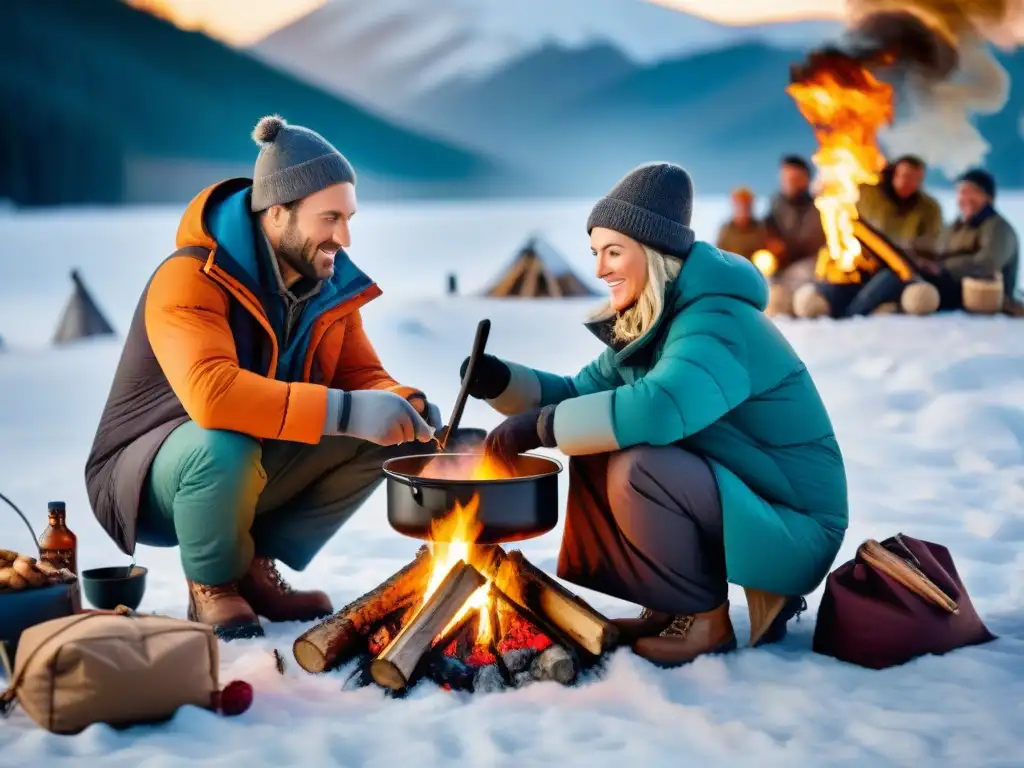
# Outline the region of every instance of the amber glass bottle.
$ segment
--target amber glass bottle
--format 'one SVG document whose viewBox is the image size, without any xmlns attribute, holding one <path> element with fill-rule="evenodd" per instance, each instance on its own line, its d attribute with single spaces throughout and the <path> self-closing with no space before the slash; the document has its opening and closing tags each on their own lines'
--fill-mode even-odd
<svg viewBox="0 0 1024 768">
<path fill-rule="evenodd" d="M 49 523 L 39 540 L 40 558 L 59 568 L 66 568 L 77 576 L 77 537 L 66 525 L 66 516 L 65 503 L 61 501 L 48 502 Z"/>
</svg>

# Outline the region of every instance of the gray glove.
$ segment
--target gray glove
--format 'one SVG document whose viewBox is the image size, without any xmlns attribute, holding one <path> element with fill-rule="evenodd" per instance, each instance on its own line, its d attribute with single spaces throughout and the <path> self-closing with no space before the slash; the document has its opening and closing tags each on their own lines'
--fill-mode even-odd
<svg viewBox="0 0 1024 768">
<path fill-rule="evenodd" d="M 427 399 L 425 395 L 421 393 L 416 393 L 406 398 L 411 402 L 415 400 L 419 402 L 413 405 L 416 409 L 431 427 L 436 430 L 442 426 L 442 416 L 439 408 Z"/>
<path fill-rule="evenodd" d="M 393 445 L 414 441 L 427 442 L 434 438 L 434 429 L 421 417 L 412 404 L 398 394 L 384 390 L 357 390 L 351 391 L 329 390 L 327 415 L 324 427 L 324 435 L 342 435 L 354 437 L 381 445 Z"/>
</svg>

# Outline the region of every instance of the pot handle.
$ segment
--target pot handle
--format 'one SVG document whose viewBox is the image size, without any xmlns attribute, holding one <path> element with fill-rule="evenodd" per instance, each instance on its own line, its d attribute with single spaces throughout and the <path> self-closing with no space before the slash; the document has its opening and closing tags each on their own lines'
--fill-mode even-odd
<svg viewBox="0 0 1024 768">
<path fill-rule="evenodd" d="M 39 546 L 37 535 L 23 512 L 6 496 L 0 493 L 0 499 L 8 505 L 21 519 L 30 532 L 32 542 L 38 554 L 41 553 Z"/>
</svg>

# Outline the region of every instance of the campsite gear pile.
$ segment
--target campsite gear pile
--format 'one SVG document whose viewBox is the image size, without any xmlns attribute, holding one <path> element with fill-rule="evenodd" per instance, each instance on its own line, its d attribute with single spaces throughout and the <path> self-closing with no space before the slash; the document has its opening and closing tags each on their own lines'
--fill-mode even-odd
<svg viewBox="0 0 1024 768">
<path fill-rule="evenodd" d="M 0 647 L 12 656 L 16 653 L 20 637 L 24 630 L 41 622 L 73 614 L 82 607 L 78 580 L 74 571 L 63 566 L 69 563 L 75 567 L 74 551 L 69 561 L 66 548 L 49 548 L 41 545 L 38 549 L 46 556 L 37 557 L 39 551 L 29 554 L 9 549 L 0 549 Z M 5 496 L 0 497 L 21 518 L 35 542 L 35 534 L 21 510 Z M 52 543 L 49 529 L 39 540 L 44 543 Z"/>
<path fill-rule="evenodd" d="M 136 614 L 125 609 L 116 611 L 91 611 L 44 622 L 25 630 L 14 669 L 9 671 L 10 686 L 0 698 L 0 714 L 7 716 L 17 703 L 38 725 L 53 733 L 74 734 L 97 722 L 117 727 L 168 720 L 181 706 L 192 705 L 227 714 L 241 714 L 252 701 L 252 687 L 239 680 L 221 690 L 219 684 L 219 648 L 211 626 L 157 615 Z"/>
<path fill-rule="evenodd" d="M 946 547 L 899 534 L 880 542 L 870 539 L 861 545 L 854 558 L 830 573 L 819 610 L 813 643 L 813 651 L 868 668 L 881 669 L 899 665 L 926 654 L 942 654 L 963 647 L 985 643 L 995 639 L 978 616 Z"/>
</svg>

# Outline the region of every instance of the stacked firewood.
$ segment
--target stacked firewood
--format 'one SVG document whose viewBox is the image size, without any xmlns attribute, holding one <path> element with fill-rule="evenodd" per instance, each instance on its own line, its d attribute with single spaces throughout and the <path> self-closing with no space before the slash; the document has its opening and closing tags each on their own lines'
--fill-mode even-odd
<svg viewBox="0 0 1024 768">
<path fill-rule="evenodd" d="M 56 567 L 48 562 L 10 550 L 0 549 L 0 592 L 22 590 L 75 582 L 76 577 L 70 570 Z"/>
<path fill-rule="evenodd" d="M 359 658 L 355 685 L 377 684 L 394 692 L 403 692 L 424 676 L 447 688 L 483 692 L 548 680 L 569 684 L 616 646 L 618 632 L 612 623 L 530 563 L 517 551 L 506 553 L 499 547 L 490 547 L 487 557 L 475 565 L 459 561 L 425 603 L 422 598 L 433 566 L 428 547 L 424 546 L 410 564 L 373 590 L 298 637 L 292 649 L 299 665 L 308 672 L 324 672 Z M 489 592 L 487 642 L 481 645 L 478 634 L 480 612 L 473 609 L 452 627 L 467 599 L 487 583 Z"/>
</svg>

